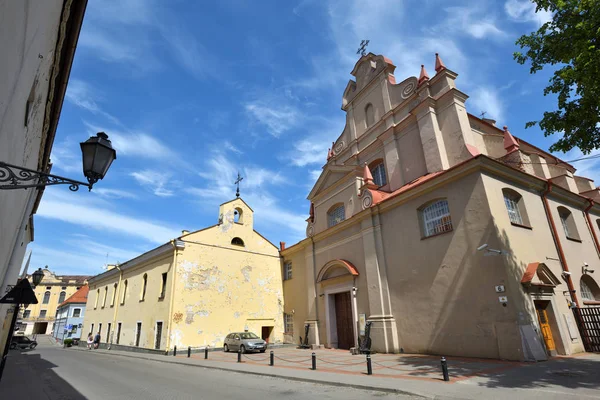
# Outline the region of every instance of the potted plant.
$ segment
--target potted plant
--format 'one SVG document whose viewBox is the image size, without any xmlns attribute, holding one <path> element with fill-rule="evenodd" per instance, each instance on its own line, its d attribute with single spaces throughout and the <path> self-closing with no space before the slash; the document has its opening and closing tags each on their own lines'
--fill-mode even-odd
<svg viewBox="0 0 600 400">
<path fill-rule="evenodd" d="M 72 347 L 73 343 L 73 339 L 65 339 L 63 342 L 63 346 L 66 347 Z"/>
</svg>

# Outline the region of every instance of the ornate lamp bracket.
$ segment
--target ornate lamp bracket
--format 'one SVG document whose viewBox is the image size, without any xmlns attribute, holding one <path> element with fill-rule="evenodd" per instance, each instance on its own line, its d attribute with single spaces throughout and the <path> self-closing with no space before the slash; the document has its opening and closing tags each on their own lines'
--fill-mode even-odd
<svg viewBox="0 0 600 400">
<path fill-rule="evenodd" d="M 91 191 L 93 185 L 98 181 L 98 177 L 87 177 L 89 184 L 59 176 L 33 170 L 5 163 L 0 161 L 0 190 L 36 188 L 54 185 L 67 184 L 71 191 L 77 191 L 80 185 L 86 186 Z"/>
</svg>

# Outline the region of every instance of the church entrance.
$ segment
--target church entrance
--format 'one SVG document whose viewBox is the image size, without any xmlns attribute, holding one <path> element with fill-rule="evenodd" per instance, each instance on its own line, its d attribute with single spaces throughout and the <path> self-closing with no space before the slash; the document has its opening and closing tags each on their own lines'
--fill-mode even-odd
<svg viewBox="0 0 600 400">
<path fill-rule="evenodd" d="M 350 292 L 343 292 L 334 294 L 335 302 L 335 312 L 337 336 L 339 349 L 349 349 L 354 346 L 354 337 L 351 298 Z"/>
</svg>

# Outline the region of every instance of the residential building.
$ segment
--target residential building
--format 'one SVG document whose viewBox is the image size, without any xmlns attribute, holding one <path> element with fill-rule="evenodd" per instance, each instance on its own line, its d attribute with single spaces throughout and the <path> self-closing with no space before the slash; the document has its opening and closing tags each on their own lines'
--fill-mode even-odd
<svg viewBox="0 0 600 400">
<path fill-rule="evenodd" d="M 89 286 L 86 284 L 79 289 L 71 296 L 61 303 L 57 309 L 53 332 L 53 337 L 58 341 L 64 341 L 64 339 L 80 339 L 82 336 L 82 329 L 86 303 L 89 290 Z M 84 335 L 84 340 L 88 337 Z"/>
<path fill-rule="evenodd" d="M 90 277 L 81 275 L 66 275 L 58 276 L 49 270 L 47 266 L 43 269 L 44 275 L 39 285 L 33 289 L 38 300 L 38 304 L 30 304 L 24 310 L 19 322 L 19 330 L 27 334 L 56 334 L 55 325 L 57 315 L 57 311 L 60 305 L 82 288 Z M 27 277 L 31 281 L 31 276 Z"/>
<path fill-rule="evenodd" d="M 182 235 L 123 264 L 111 266 L 109 270 L 89 280 L 90 288 L 85 312 L 84 332 L 100 332 L 104 344 L 162 350 L 188 347 L 221 346 L 227 333 L 249 330 L 271 342 L 281 342 L 283 338 L 283 299 L 279 255 L 276 247 L 253 229 L 253 211 L 240 197 L 221 205 L 218 224 L 193 232 L 183 231 Z"/>
<path fill-rule="evenodd" d="M 511 134 L 507 127 L 499 129 L 493 120 L 479 118 L 467 112 L 467 95 L 456 87 L 457 74 L 445 66 L 436 54 L 435 75 L 430 77 L 423 66 L 420 75 L 396 82 L 392 60 L 370 53 L 361 57 L 343 94 L 342 108 L 346 113 L 346 125 L 330 149 L 322 173 L 309 194 L 310 215 L 307 221 L 306 239 L 281 251 L 283 272 L 291 277 L 283 282 L 287 341 L 304 335 L 304 325 L 309 325 L 309 343 L 343 349 L 356 348 L 370 326 L 371 350 L 522 360 L 542 360 L 557 354 L 569 355 L 585 349 L 571 308 L 600 306 L 600 290 L 597 283 L 600 269 L 600 193 L 591 180 L 577 175 L 573 166 Z"/>
<path fill-rule="evenodd" d="M 53 143 L 87 1 L 83 0 L 49 0 L 40 2 L 14 1 L 0 1 L 0 50 L 3 56 L 0 65 L 0 162 L 45 172 L 51 169 L 50 155 Z M 33 217 L 41 200 L 43 189 L 30 188 L 25 190 L 0 190 L 0 224 L 2 231 L 0 238 L 0 293 L 6 293 L 8 285 L 16 284 L 28 243 L 34 240 Z M 2 304 L 0 308 L 0 320 L 2 324 L 0 332 L 0 346 L 3 350 L 12 317 L 13 306 Z M 0 176 L 6 176 L 7 171 L 0 166 Z"/>
</svg>

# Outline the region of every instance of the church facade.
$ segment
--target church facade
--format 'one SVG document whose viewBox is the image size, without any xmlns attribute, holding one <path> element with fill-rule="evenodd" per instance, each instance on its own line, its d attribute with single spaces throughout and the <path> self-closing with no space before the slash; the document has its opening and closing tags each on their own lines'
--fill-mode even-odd
<svg viewBox="0 0 600 400">
<path fill-rule="evenodd" d="M 120 265 L 110 266 L 109 270 L 89 280 L 90 289 L 87 301 L 83 329 L 85 334 L 100 332 L 102 342 L 114 347 L 123 346 L 169 351 L 176 346 L 180 349 L 190 347 L 222 347 L 225 336 L 232 332 L 251 331 L 271 343 L 283 342 L 283 298 L 278 248 L 253 229 L 253 211 L 240 197 L 221 205 L 218 224 L 195 232 L 183 231 L 181 236 Z"/>
<path fill-rule="evenodd" d="M 346 126 L 331 148 L 321 174 L 309 195 L 310 215 L 307 221 L 306 239 L 281 251 L 282 259 L 286 341 L 296 342 L 309 325 L 308 343 L 343 349 L 357 347 L 368 325 L 373 350 L 381 352 L 405 352 L 521 360 L 542 360 L 557 354 L 574 354 L 585 349 L 571 308 L 600 306 L 600 290 L 597 283 L 600 272 L 600 193 L 590 179 L 576 175 L 575 167 L 495 126 L 495 121 L 468 114 L 466 107 L 468 96 L 456 87 L 457 74 L 446 67 L 436 54 L 434 75 L 430 77 L 423 66 L 420 75 L 396 82 L 392 60 L 370 53 L 361 57 L 343 94 L 342 108 L 346 113 Z"/>
</svg>

